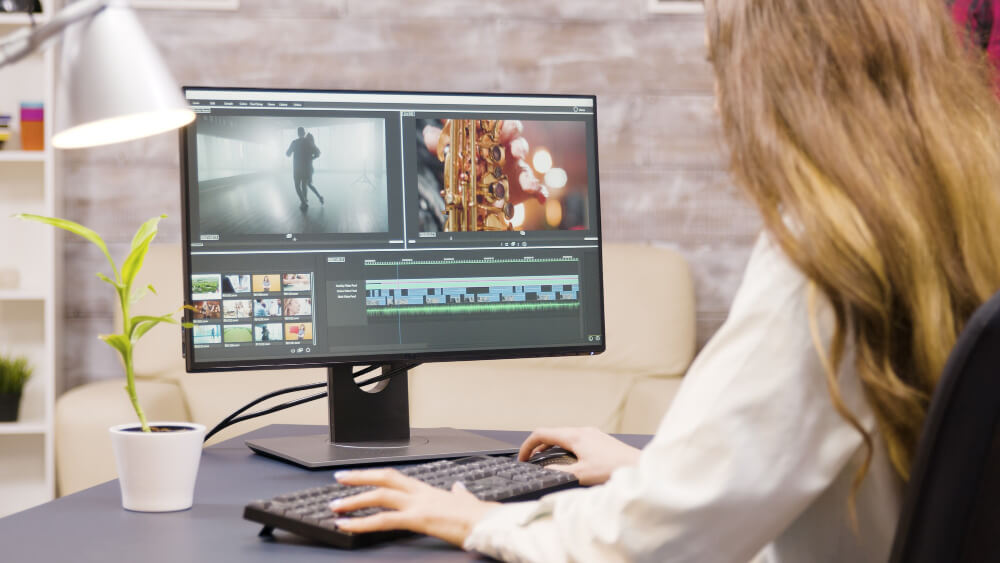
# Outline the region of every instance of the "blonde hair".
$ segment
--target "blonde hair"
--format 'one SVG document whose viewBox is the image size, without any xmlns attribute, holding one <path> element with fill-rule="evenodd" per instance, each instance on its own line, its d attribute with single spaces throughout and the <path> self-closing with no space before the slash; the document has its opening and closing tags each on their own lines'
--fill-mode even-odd
<svg viewBox="0 0 1000 563">
<path fill-rule="evenodd" d="M 854 481 L 855 493 L 868 468 L 873 453 L 872 438 L 844 404 L 836 376 L 849 341 L 853 346 L 855 368 L 896 472 L 907 480 L 930 397 L 957 336 L 972 312 L 1000 287 L 1000 113 L 986 61 L 961 41 L 959 29 L 950 21 L 943 0 L 717 0 L 706 3 L 711 58 L 718 81 L 719 106 L 735 179 L 760 209 L 769 234 L 832 307 L 835 324 L 832 342 L 820 342 L 811 305 L 811 327 L 835 408 L 865 437 L 866 458 Z"/>
</svg>

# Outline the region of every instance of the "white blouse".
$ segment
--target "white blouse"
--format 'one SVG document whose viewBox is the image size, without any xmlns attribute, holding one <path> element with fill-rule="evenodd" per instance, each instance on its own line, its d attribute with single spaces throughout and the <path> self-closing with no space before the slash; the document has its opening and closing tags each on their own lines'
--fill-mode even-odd
<svg viewBox="0 0 1000 563">
<path fill-rule="evenodd" d="M 808 325 L 807 280 L 767 237 L 759 237 L 727 320 L 693 363 L 678 394 L 636 465 L 618 469 L 604 485 L 555 493 L 540 500 L 497 507 L 473 528 L 463 547 L 507 561 L 625 561 L 745 563 L 757 556 L 768 562 L 874 562 L 888 559 L 900 505 L 901 490 L 877 433 L 875 458 L 857 496 L 858 533 L 850 526 L 848 502 L 852 479 L 863 457 L 862 437 L 833 408 Z M 874 414 L 865 402 L 848 352 L 839 377 L 845 403 L 869 431 L 875 432 Z M 832 315 L 825 304 L 818 323 L 827 344 L 832 330 Z"/>
</svg>

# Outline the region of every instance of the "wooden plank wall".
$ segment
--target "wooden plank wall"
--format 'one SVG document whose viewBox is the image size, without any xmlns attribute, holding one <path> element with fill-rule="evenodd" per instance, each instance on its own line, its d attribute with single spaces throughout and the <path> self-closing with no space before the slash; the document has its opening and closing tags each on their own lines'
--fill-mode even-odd
<svg viewBox="0 0 1000 563">
<path fill-rule="evenodd" d="M 214 86 L 574 93 L 595 93 L 598 97 L 603 225 L 606 240 L 648 242 L 676 247 L 690 260 L 696 277 L 699 343 L 704 343 L 724 319 L 760 222 L 729 180 L 713 107 L 712 73 L 705 59 L 703 17 L 648 14 L 643 0 L 244 0 L 236 12 L 144 11 L 139 16 L 181 84 Z M 106 234 L 118 256 L 142 219 L 166 212 L 160 241 L 179 241 L 179 164 L 175 133 L 140 141 L 61 155 L 65 215 Z M 113 305 L 109 290 L 92 275 L 101 265 L 101 257 L 85 244 L 65 240 L 64 389 L 95 379 L 120 376 L 121 370 L 113 353 L 95 341 L 95 333 L 111 331 Z"/>
</svg>

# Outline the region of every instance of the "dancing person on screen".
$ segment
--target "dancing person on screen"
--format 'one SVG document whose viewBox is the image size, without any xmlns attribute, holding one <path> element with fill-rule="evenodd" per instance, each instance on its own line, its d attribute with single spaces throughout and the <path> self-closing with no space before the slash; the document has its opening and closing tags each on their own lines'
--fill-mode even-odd
<svg viewBox="0 0 1000 563">
<path fill-rule="evenodd" d="M 984 59 L 963 43 L 942 0 L 708 0 L 705 5 L 710 61 L 715 69 L 718 106 L 734 179 L 760 211 L 765 228 L 752 253 L 728 319 L 694 361 L 652 441 L 640 452 L 594 429 L 548 429 L 535 431 L 521 447 L 519 459 L 555 444 L 575 452 L 579 462 L 563 467 L 594 487 L 560 492 L 537 501 L 503 505 L 481 502 L 457 484 L 451 491 L 436 489 L 391 469 L 338 472 L 338 482 L 378 488 L 333 503 L 336 514 L 379 505 L 393 510 L 336 522 L 346 532 L 404 529 L 434 535 L 465 548 L 510 561 L 698 561 L 745 563 L 762 551 L 766 561 L 887 561 L 899 515 L 901 486 L 909 474 L 929 402 L 952 347 L 972 312 L 1000 288 L 1000 109 Z"/>
<path fill-rule="evenodd" d="M 293 180 L 296 192 L 301 202 L 300 208 L 304 210 L 308 207 L 307 197 L 308 193 L 308 186 L 312 173 L 312 160 L 319 156 L 316 147 L 305 138 L 306 134 L 304 127 L 298 127 L 297 132 L 298 138 L 292 141 L 285 155 L 293 157 Z"/>
<path fill-rule="evenodd" d="M 321 153 L 315 144 L 315 140 L 313 135 L 310 133 L 305 136 L 307 144 L 312 150 L 314 155 L 312 160 L 310 160 L 307 180 L 306 184 L 313 192 L 317 197 L 322 205 L 326 203 L 323 197 L 317 190 L 313 183 L 314 169 L 313 160 L 319 157 Z"/>
</svg>

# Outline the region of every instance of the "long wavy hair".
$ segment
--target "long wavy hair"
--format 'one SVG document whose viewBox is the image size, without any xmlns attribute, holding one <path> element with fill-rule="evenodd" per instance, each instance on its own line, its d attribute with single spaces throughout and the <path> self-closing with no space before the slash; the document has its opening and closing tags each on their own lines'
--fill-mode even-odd
<svg viewBox="0 0 1000 563">
<path fill-rule="evenodd" d="M 848 343 L 853 344 L 855 368 L 896 472 L 907 480 L 930 398 L 959 333 L 974 310 L 1000 288 L 1000 105 L 995 96 L 990 68 L 948 17 L 944 0 L 709 0 L 706 4 L 710 58 L 716 72 L 718 102 L 734 178 L 758 206 L 769 234 L 810 281 L 811 295 L 823 294 L 833 309 L 835 324 L 831 342 L 820 342 L 816 322 L 816 299 L 810 299 L 811 332 L 825 369 L 826 381 L 835 409 L 863 435 L 867 455 L 853 483 L 856 493 L 874 455 L 872 437 L 843 403 L 837 376 Z"/>
</svg>

